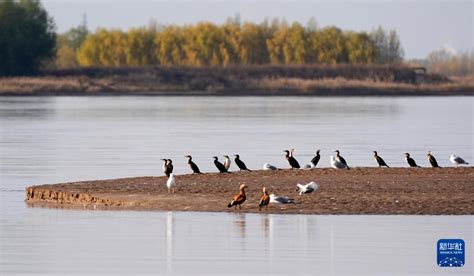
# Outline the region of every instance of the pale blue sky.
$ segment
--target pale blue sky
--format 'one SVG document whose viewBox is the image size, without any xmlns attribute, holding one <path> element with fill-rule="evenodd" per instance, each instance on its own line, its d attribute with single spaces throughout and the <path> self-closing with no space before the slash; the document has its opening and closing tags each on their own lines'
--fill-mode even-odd
<svg viewBox="0 0 474 276">
<path fill-rule="evenodd" d="M 63 32 L 81 23 L 83 13 L 87 14 L 88 26 L 93 30 L 98 27 L 129 29 L 127 28 L 147 25 L 151 18 L 155 18 L 158 23 L 165 24 L 180 24 L 195 23 L 204 20 L 222 24 L 227 18 L 239 14 L 242 21 L 261 22 L 264 18 L 285 17 L 289 22 L 296 21 L 306 24 L 311 17 L 315 18 L 320 27 L 332 25 L 348 30 L 362 30 L 369 31 L 379 25 L 387 29 L 396 29 L 401 39 L 407 58 L 419 58 L 424 57 L 432 50 L 443 48 L 449 48 L 457 50 L 466 50 L 474 48 L 473 26 L 474 0 L 426 0 L 422 1 L 406 0 L 399 1 L 379 0 L 312 0 L 281 1 L 261 0 L 250 1 L 246 0 L 197 0 L 191 1 L 137 0 L 42 0 L 43 4 L 55 21 L 59 32 Z"/>
</svg>

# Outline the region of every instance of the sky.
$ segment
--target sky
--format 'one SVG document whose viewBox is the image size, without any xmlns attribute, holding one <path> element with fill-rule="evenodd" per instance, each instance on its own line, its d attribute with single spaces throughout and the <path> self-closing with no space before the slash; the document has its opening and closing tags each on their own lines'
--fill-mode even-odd
<svg viewBox="0 0 474 276">
<path fill-rule="evenodd" d="M 371 31 L 379 25 L 386 29 L 395 29 L 399 35 L 407 58 L 425 58 L 431 51 L 444 48 L 453 51 L 474 50 L 473 20 L 474 14 L 474 0 L 396 0 L 296 0 L 292 1 L 286 0 L 193 0 L 54 0 L 42 0 L 44 7 L 53 18 L 60 33 L 80 24 L 85 13 L 88 28 L 94 31 L 97 27 L 127 29 L 134 27 L 145 26 L 153 19 L 160 24 L 191 24 L 201 21 L 209 21 L 219 24 L 225 22 L 227 18 L 239 15 L 242 22 L 247 21 L 258 23 L 267 18 L 285 18 L 289 22 L 297 21 L 305 25 L 313 16 L 319 27 L 336 26 L 344 30 Z"/>
</svg>

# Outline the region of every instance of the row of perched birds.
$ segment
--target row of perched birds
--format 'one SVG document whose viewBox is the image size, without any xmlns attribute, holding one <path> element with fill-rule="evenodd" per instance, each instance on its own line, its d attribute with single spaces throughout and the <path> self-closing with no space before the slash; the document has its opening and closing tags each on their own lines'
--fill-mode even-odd
<svg viewBox="0 0 474 276">
<path fill-rule="evenodd" d="M 316 167 L 321 159 L 320 150 L 316 150 L 316 155 L 311 159 L 310 163 L 301 167 L 299 163 L 294 156 L 294 149 L 290 150 L 284 150 L 285 158 L 292 169 L 312 169 Z M 270 203 L 278 203 L 283 204 L 294 203 L 294 200 L 284 196 L 277 196 L 273 194 L 269 194 L 263 186 L 263 193 L 259 202 L 259 211 L 263 207 L 267 208 Z M 167 183 L 168 193 L 175 192 L 176 181 L 173 173 L 173 165 L 171 159 L 161 159 L 163 162 L 163 170 L 168 179 Z M 248 187 L 244 184 L 240 184 L 239 193 L 233 196 L 231 202 L 228 203 L 227 207 L 232 207 L 241 209 L 241 205 L 246 199 L 245 189 Z M 341 155 L 339 150 L 335 150 L 336 156 L 330 156 L 331 166 L 337 169 L 350 169 L 346 161 Z M 224 155 L 224 163 L 219 162 L 218 157 L 214 156 L 214 164 L 220 173 L 229 173 L 231 162 L 229 156 Z M 296 191 L 301 195 L 306 193 L 310 193 L 316 190 L 318 186 L 314 181 L 304 185 L 298 183 Z M 198 166 L 192 160 L 192 156 L 187 155 L 184 157 L 188 158 L 188 164 L 193 173 L 201 174 L 201 172 Z M 250 171 L 237 153 L 236 153 L 234 161 L 241 171 L 245 170 Z M 463 159 L 455 155 L 450 155 L 450 161 L 457 166 L 462 164 L 467 165 L 468 163 Z M 378 155 L 378 151 L 373 151 L 374 158 L 380 167 L 389 167 L 382 157 Z M 427 158 L 432 167 L 440 167 L 435 157 L 428 151 Z M 409 153 L 405 153 L 405 159 L 410 167 L 419 167 Z M 263 167 L 264 170 L 279 170 L 275 166 L 265 163 Z"/>
<path fill-rule="evenodd" d="M 290 150 L 284 150 L 285 158 L 292 169 L 314 169 L 318 164 L 321 157 L 320 150 L 316 150 L 316 155 L 311 159 L 310 163 L 301 166 L 294 156 L 294 149 Z M 333 168 L 340 169 L 350 169 L 350 168 L 347 162 L 341 155 L 339 150 L 335 150 L 336 156 L 330 156 L 330 163 Z M 228 155 L 224 155 L 224 164 L 219 161 L 217 156 L 213 156 L 215 166 L 220 173 L 228 173 L 232 162 Z M 163 171 L 168 178 L 173 171 L 172 159 L 161 159 L 163 162 Z M 235 163 L 241 171 L 250 171 L 242 160 L 238 154 L 236 154 L 234 160 Z M 460 157 L 455 155 L 450 155 L 450 161 L 457 166 L 460 165 L 465 165 L 470 164 Z M 188 158 L 188 164 L 193 173 L 201 173 L 200 168 L 193 162 L 191 154 L 184 157 Z M 375 161 L 378 163 L 379 167 L 389 167 L 382 157 L 378 155 L 378 151 L 373 151 Z M 430 150 L 427 154 L 427 158 L 432 167 L 440 167 L 436 159 Z M 409 153 L 405 153 L 405 160 L 410 167 L 420 167 L 410 155 Z M 278 168 L 270 164 L 266 163 L 262 166 L 264 170 L 278 170 Z"/>
<path fill-rule="evenodd" d="M 219 171 L 219 172 L 224 173 L 229 173 L 228 169 L 229 170 L 231 163 L 230 157 L 226 155 L 222 156 L 225 158 L 224 163 L 219 162 L 217 156 L 213 156 L 214 162 L 214 164 Z M 162 159 L 160 160 L 164 161 L 163 166 L 163 171 L 168 178 L 173 171 L 173 167 L 172 160 L 170 159 Z M 193 173 L 195 173 L 200 174 L 201 172 L 199 168 L 192 160 L 192 156 L 188 155 L 184 156 L 188 159 L 188 164 Z M 247 168 L 247 167 L 244 162 L 240 160 L 240 155 L 236 154 L 234 159 L 235 163 L 239 168 L 241 170 L 251 171 Z"/>
<path fill-rule="evenodd" d="M 330 156 L 330 162 L 332 167 L 338 169 L 345 169 L 349 170 L 350 168 L 346 161 L 340 154 L 340 150 L 335 150 L 336 156 Z M 298 169 L 301 168 L 298 162 L 293 156 L 294 148 L 290 151 L 285 149 L 285 157 L 292 169 L 294 168 Z M 309 164 L 304 165 L 302 168 L 305 169 L 311 169 L 316 167 L 320 159 L 320 150 L 316 150 L 316 156 L 313 157 Z M 389 167 L 382 157 L 378 155 L 378 151 L 373 151 L 374 155 L 374 158 L 380 167 Z M 450 157 L 450 161 L 457 166 L 461 164 L 469 164 L 463 159 L 453 154 Z M 427 155 L 427 158 L 432 167 L 440 167 L 436 159 L 432 154 L 430 150 Z M 409 153 L 405 153 L 405 159 L 410 167 L 419 167 Z"/>
</svg>

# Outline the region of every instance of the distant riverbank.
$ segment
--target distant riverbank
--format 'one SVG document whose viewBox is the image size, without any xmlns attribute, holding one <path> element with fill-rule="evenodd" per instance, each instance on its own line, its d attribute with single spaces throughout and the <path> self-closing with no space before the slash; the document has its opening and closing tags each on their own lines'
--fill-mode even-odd
<svg viewBox="0 0 474 276">
<path fill-rule="evenodd" d="M 431 214 L 474 215 L 474 168 L 469 167 L 461 168 L 354 168 L 350 170 L 337 170 L 328 168 L 309 170 L 294 170 L 235 172 L 228 174 L 213 173 L 180 175 L 176 176 L 177 192 L 169 195 L 166 186 L 167 177 L 141 177 L 33 186 L 26 189 L 27 203 L 33 206 L 63 208 L 160 211 L 158 210 L 186 211 L 233 212 L 235 210 L 226 207 L 232 196 L 238 192 L 240 183 L 247 184 L 247 200 L 238 212 L 259 212 L 258 202 L 264 185 L 268 192 L 281 196 L 287 196 L 295 200 L 295 204 L 270 204 L 267 211 L 262 212 L 288 214 Z M 295 190 L 297 182 L 306 183 L 315 180 L 320 187 L 312 194 L 299 195 Z"/>
<path fill-rule="evenodd" d="M 423 68 L 413 68 L 405 66 L 365 65 L 333 65 L 269 66 L 201 67 L 157 67 L 103 68 L 86 68 L 43 72 L 41 76 L 29 77 L 0 78 L 0 96 L 114 96 L 133 95 L 156 96 L 439 96 L 474 95 L 474 78 L 450 79 L 440 75 L 426 73 Z"/>
</svg>

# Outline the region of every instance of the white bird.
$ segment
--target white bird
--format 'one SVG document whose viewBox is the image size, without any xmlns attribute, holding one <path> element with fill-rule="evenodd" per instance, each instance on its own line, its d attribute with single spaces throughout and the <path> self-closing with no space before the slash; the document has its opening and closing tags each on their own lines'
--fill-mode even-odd
<svg viewBox="0 0 474 276">
<path fill-rule="evenodd" d="M 268 163 L 265 163 L 263 166 L 263 170 L 278 170 L 278 168 Z"/>
<path fill-rule="evenodd" d="M 225 158 L 224 163 L 224 167 L 227 169 L 225 170 L 229 170 L 231 164 L 231 160 L 230 160 L 229 156 L 225 155 L 223 157 Z"/>
<path fill-rule="evenodd" d="M 463 164 L 468 165 L 469 163 L 465 161 L 465 160 L 460 157 L 457 156 L 453 154 L 450 157 L 450 161 L 457 166 L 461 164 Z"/>
<path fill-rule="evenodd" d="M 315 167 L 316 166 L 312 163 L 307 164 L 303 165 L 302 169 L 307 170 L 314 169 Z"/>
<path fill-rule="evenodd" d="M 338 161 L 334 156 L 330 156 L 330 162 L 332 167 L 336 169 L 348 169 L 347 165 L 343 164 L 343 163 Z"/>
<path fill-rule="evenodd" d="M 275 196 L 275 194 L 270 194 L 270 203 L 284 204 L 295 203 L 294 200 L 289 198 L 285 196 Z"/>
<path fill-rule="evenodd" d="M 298 183 L 296 191 L 299 192 L 300 195 L 307 193 L 310 193 L 318 189 L 318 185 L 313 181 L 309 183 L 304 185 Z"/>
<path fill-rule="evenodd" d="M 172 189 L 173 193 L 175 193 L 175 191 L 176 181 L 173 173 L 171 173 L 167 181 L 167 185 L 168 191 L 169 194 Z"/>
</svg>

